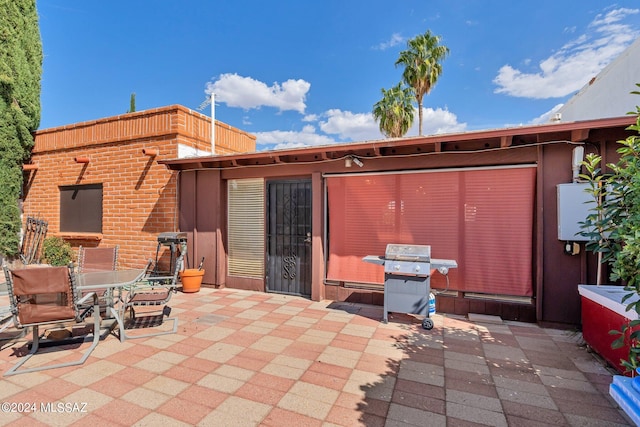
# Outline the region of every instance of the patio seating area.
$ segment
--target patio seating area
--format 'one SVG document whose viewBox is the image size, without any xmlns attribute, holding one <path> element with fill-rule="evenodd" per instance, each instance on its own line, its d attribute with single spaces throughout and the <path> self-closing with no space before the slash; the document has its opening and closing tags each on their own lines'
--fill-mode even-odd
<svg viewBox="0 0 640 427">
<path fill-rule="evenodd" d="M 114 334 L 102 340 L 84 364 L 3 378 L 0 399 L 3 404 L 0 425 L 107 425 L 326 426 L 409 426 L 530 426 L 551 425 L 627 426 L 628 421 L 607 394 L 612 375 L 582 344 L 580 334 L 515 322 L 472 322 L 461 316 L 435 314 L 433 330 L 423 330 L 419 321 L 407 315 L 392 314 L 389 324 L 381 323 L 382 307 L 347 303 L 315 302 L 299 297 L 236 290 L 203 288 L 196 294 L 177 293 L 172 299 L 172 314 L 180 319 L 176 333 L 121 342 Z M 4 373 L 24 354 L 28 336 L 0 343 L 0 371 Z M 71 360 L 83 347 L 68 346 L 66 352 L 42 350 L 51 359 Z M 16 334 L 9 328 L 2 337 Z"/>
</svg>

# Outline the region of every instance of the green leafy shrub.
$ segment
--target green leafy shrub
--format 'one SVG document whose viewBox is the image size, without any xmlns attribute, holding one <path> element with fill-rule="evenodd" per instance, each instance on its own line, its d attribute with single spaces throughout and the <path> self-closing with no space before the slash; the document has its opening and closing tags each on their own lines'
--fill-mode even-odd
<svg viewBox="0 0 640 427">
<path fill-rule="evenodd" d="M 601 262 L 610 266 L 610 281 L 624 284 L 625 295 L 621 301 L 627 304 L 626 310 L 640 314 L 640 299 L 634 297 L 640 295 L 640 107 L 636 107 L 636 111 L 631 113 L 636 115 L 636 123 L 626 129 L 638 133 L 618 142 L 622 146 L 616 151 L 621 155 L 618 163 L 606 165 L 613 172 L 604 175 L 600 167 L 601 156 L 589 153 L 583 163 L 588 173 L 579 176 L 589 183 L 589 192 L 596 202 L 585 222 L 581 224 L 583 230 L 580 234 L 588 238 L 587 249 L 597 254 Z M 612 342 L 612 348 L 620 348 L 628 343 L 630 350 L 628 359 L 622 361 L 621 365 L 630 371 L 635 371 L 640 363 L 640 320 L 633 320 L 627 325 L 623 325 L 621 330 L 613 330 L 609 333 L 618 337 Z M 632 94 L 640 94 L 638 90 Z"/>
<path fill-rule="evenodd" d="M 42 255 L 43 259 L 42 262 L 54 266 L 64 266 L 69 264 L 73 259 L 74 253 L 70 244 L 61 238 L 56 236 L 46 237 L 43 243 L 43 251 Z"/>
<path fill-rule="evenodd" d="M 0 254 L 13 258 L 19 255 L 20 225 L 20 209 L 18 205 L 23 179 L 22 164 L 29 156 L 34 143 L 32 133 L 39 128 L 41 108 L 40 99 L 42 67 L 42 48 L 35 0 L 2 1 L 0 8 L 0 197 Z"/>
</svg>

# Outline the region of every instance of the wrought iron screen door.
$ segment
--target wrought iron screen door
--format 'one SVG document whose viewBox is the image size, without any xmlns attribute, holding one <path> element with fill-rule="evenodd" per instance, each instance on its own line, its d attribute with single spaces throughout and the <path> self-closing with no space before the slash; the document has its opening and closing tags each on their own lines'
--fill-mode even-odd
<svg viewBox="0 0 640 427">
<path fill-rule="evenodd" d="M 275 180 L 267 182 L 267 207 L 268 213 L 267 224 L 267 264 L 266 291 L 272 292 L 310 297 L 311 293 L 311 203 L 311 180 Z"/>
</svg>

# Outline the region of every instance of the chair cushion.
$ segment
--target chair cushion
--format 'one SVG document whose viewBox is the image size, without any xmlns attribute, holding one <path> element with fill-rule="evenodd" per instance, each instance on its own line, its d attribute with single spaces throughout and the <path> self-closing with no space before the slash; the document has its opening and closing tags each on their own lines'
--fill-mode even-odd
<svg viewBox="0 0 640 427">
<path fill-rule="evenodd" d="M 13 286 L 13 292 L 15 296 L 45 294 L 52 293 L 69 292 L 70 288 L 69 273 L 68 267 L 42 267 L 18 269 L 11 271 Z"/>
<path fill-rule="evenodd" d="M 12 280 L 12 289 L 17 301 L 18 319 L 22 325 L 50 322 L 75 320 L 75 310 L 73 304 L 72 288 L 69 276 L 69 267 L 38 267 L 12 270 L 11 274 Z"/>
<path fill-rule="evenodd" d="M 79 272 L 89 272 L 114 270 L 116 266 L 116 262 L 117 252 L 116 248 L 83 248 L 80 258 Z"/>
<path fill-rule="evenodd" d="M 129 303 L 133 305 L 140 304 L 152 304 L 161 303 L 168 299 L 170 295 L 171 289 L 165 289 L 167 290 L 162 290 L 150 292 L 138 292 L 134 294 Z"/>
<path fill-rule="evenodd" d="M 20 303 L 18 309 L 18 317 L 22 325 L 28 325 L 46 322 L 63 321 L 71 321 L 75 320 L 75 313 L 73 308 L 67 306 L 49 305 L 40 304 Z"/>
</svg>

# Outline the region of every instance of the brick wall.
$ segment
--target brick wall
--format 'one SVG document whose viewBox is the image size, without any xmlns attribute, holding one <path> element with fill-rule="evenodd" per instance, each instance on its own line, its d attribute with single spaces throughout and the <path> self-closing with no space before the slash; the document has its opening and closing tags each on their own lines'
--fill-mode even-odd
<svg viewBox="0 0 640 427">
<path fill-rule="evenodd" d="M 156 160 L 178 158 L 178 144 L 210 152 L 211 118 L 181 106 L 165 107 L 37 131 L 31 162 L 38 165 L 37 171 L 25 171 L 24 216 L 36 216 L 49 222 L 49 235 L 60 235 L 74 246 L 120 246 L 119 263 L 121 268 L 141 266 L 147 259 L 155 257 L 157 235 L 162 232 L 177 230 L 177 174 L 158 164 Z M 60 203 L 59 186 L 97 183 L 103 184 L 103 210 L 102 233 L 60 233 Z M 255 136 L 216 121 L 216 155 L 255 151 Z M 83 164 L 73 161 L 78 157 L 88 157 L 91 162 Z M 143 154 L 142 149 L 159 151 L 156 157 Z"/>
</svg>

